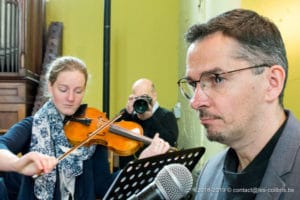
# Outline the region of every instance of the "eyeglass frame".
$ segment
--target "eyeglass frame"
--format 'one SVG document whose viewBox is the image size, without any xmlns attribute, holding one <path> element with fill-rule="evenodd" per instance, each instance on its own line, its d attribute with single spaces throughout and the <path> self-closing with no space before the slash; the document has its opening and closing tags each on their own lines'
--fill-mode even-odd
<svg viewBox="0 0 300 200">
<path fill-rule="evenodd" d="M 188 77 L 184 77 L 178 80 L 177 83 L 178 86 L 182 94 L 186 99 L 190 100 L 196 94 L 194 93 L 190 98 L 183 90 L 181 84 L 183 83 L 182 80 L 186 80 L 188 85 L 189 85 L 194 88 L 194 90 L 196 89 L 197 85 L 197 83 L 199 83 L 201 88 L 204 89 L 205 85 L 203 87 L 201 84 L 201 79 L 203 76 L 204 75 L 214 75 L 216 79 L 217 78 L 221 76 L 221 75 L 228 74 L 245 70 L 250 69 L 252 69 L 264 67 L 271 67 L 271 65 L 264 63 L 265 64 L 261 64 L 248 67 L 244 68 L 237 69 L 229 71 L 227 71 L 219 73 L 211 73 L 213 72 L 206 73 L 202 73 L 199 79 L 200 80 L 195 81 L 191 81 Z M 194 85 L 196 86 L 193 86 Z"/>
</svg>

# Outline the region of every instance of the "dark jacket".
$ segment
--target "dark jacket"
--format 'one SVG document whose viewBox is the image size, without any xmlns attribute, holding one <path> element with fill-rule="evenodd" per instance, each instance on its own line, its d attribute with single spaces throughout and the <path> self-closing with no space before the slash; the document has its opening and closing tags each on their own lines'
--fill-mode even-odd
<svg viewBox="0 0 300 200">
<path fill-rule="evenodd" d="M 150 118 L 146 120 L 140 120 L 137 116 L 136 114 L 132 114 L 128 113 L 124 108 L 124 113 L 121 119 L 127 121 L 132 121 L 137 123 L 141 125 L 143 129 L 144 135 L 150 138 L 153 138 L 156 133 L 159 133 L 160 137 L 161 138 L 168 142 L 170 145 L 175 147 L 177 142 L 178 134 L 178 127 L 176 119 L 174 113 L 164 108 L 160 107 L 158 107 L 158 108 Z M 134 156 L 129 156 L 125 157 L 120 157 L 120 168 L 124 168 L 126 164 L 130 161 L 134 159 Z M 144 148 L 142 148 L 136 153 L 136 157 L 138 157 L 141 152 Z"/>
</svg>

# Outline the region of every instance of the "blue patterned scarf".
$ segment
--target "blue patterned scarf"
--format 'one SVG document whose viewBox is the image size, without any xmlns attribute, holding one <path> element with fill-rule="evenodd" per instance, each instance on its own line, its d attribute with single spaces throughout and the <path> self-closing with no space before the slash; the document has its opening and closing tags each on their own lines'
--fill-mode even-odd
<svg viewBox="0 0 300 200">
<path fill-rule="evenodd" d="M 65 135 L 63 127 L 63 119 L 62 115 L 58 112 L 51 100 L 50 100 L 43 105 L 43 107 L 33 116 L 32 136 L 30 148 L 30 151 L 34 151 L 42 153 L 51 156 L 59 157 L 65 153 L 69 149 L 73 147 L 68 141 Z M 56 181 L 56 174 L 57 172 L 64 177 L 64 180 L 60 180 L 61 183 L 60 188 L 70 189 L 70 185 L 68 188 L 68 183 L 75 182 L 75 178 L 82 173 L 83 161 L 90 158 L 93 154 L 95 150 L 95 145 L 90 147 L 81 147 L 77 149 L 75 153 L 70 154 L 64 159 L 60 162 L 52 172 L 43 175 L 35 179 L 34 188 L 34 193 L 37 198 L 43 200 L 52 200 Z M 74 194 L 74 188 L 75 187 L 71 186 L 73 191 L 68 191 Z"/>
</svg>

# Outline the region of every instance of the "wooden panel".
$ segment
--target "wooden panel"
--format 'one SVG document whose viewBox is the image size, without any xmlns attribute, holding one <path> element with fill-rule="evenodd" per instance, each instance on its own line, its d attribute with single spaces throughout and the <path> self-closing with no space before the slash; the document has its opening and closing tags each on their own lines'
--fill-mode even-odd
<svg viewBox="0 0 300 200">
<path fill-rule="evenodd" d="M 26 109 L 24 104 L 0 104 L 0 130 L 2 133 L 4 132 L 14 124 L 25 117 L 25 111 Z"/>
<path fill-rule="evenodd" d="M 0 83 L 0 103 L 25 103 L 25 85 L 21 83 Z"/>
<path fill-rule="evenodd" d="M 18 1 L 5 1 L 6 3 L 17 2 L 19 19 L 18 30 L 19 35 L 18 36 L 19 40 L 18 47 L 18 60 L 15 67 L 19 70 L 13 71 L 2 71 L 0 74 L 0 133 L 5 131 L 15 123 L 21 120 L 27 116 L 31 115 L 37 87 L 39 83 L 39 75 L 41 71 L 43 51 L 44 31 L 45 31 L 44 26 L 45 0 L 20 0 Z M 5 65 L 5 69 L 10 66 Z M 4 26 L 1 23 L 0 26 Z"/>
<path fill-rule="evenodd" d="M 0 133 L 3 133 L 15 123 L 30 115 L 33 107 L 34 98 L 36 93 L 36 89 L 38 82 L 29 77 L 4 77 L 0 76 Z"/>
</svg>

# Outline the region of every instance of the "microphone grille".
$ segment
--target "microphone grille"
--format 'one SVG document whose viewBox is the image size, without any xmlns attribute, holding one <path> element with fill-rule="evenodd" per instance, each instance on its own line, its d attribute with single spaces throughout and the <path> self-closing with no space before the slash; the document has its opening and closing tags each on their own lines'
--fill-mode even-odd
<svg viewBox="0 0 300 200">
<path fill-rule="evenodd" d="M 155 183 L 162 193 L 164 197 L 168 200 L 168 199 L 173 200 L 178 200 L 187 195 L 190 190 L 191 190 L 193 183 L 193 178 L 191 173 L 190 172 L 184 165 L 175 163 L 176 164 L 170 164 L 165 166 L 157 175 L 155 179 Z"/>
</svg>

